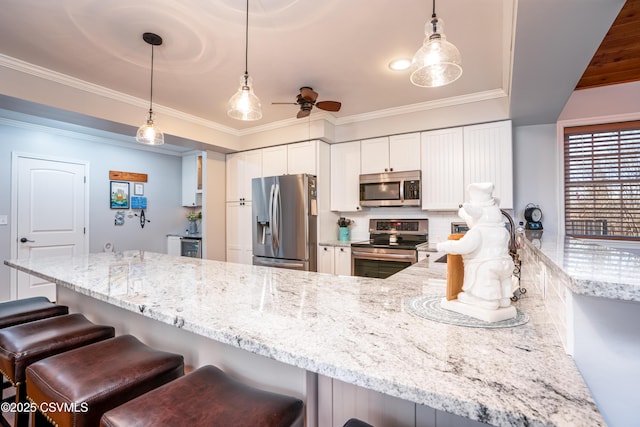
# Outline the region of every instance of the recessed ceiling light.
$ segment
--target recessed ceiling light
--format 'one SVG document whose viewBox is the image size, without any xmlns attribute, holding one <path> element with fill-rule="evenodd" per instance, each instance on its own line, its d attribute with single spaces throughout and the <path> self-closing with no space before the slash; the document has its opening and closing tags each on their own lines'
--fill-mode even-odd
<svg viewBox="0 0 640 427">
<path fill-rule="evenodd" d="M 411 59 L 403 58 L 399 59 L 397 59 L 390 62 L 389 64 L 389 68 L 394 71 L 402 71 L 408 69 L 411 65 Z"/>
</svg>

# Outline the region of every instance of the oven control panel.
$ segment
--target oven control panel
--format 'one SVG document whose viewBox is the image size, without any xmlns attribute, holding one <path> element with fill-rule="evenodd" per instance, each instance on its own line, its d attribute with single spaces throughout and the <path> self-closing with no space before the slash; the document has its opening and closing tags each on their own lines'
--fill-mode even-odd
<svg viewBox="0 0 640 427">
<path fill-rule="evenodd" d="M 386 220 L 388 219 L 370 219 L 370 233 L 399 233 L 424 234 L 428 232 L 428 219 Z"/>
</svg>

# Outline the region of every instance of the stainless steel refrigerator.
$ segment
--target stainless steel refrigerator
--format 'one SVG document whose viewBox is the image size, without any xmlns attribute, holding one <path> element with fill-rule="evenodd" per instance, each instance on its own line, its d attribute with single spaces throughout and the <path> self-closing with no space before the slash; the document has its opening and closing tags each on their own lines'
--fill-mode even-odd
<svg viewBox="0 0 640 427">
<path fill-rule="evenodd" d="M 253 264 L 258 265 L 310 271 L 317 271 L 316 253 L 317 241 L 317 198 L 316 177 L 312 175 L 300 174 L 257 178 L 252 179 Z"/>
</svg>

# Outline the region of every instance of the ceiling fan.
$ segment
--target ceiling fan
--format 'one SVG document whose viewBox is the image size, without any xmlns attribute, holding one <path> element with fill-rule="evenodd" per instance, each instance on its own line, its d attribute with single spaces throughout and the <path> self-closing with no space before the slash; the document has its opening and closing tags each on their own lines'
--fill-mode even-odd
<svg viewBox="0 0 640 427">
<path fill-rule="evenodd" d="M 314 106 L 322 110 L 334 112 L 339 111 L 341 107 L 341 103 L 336 101 L 323 101 L 315 102 L 319 94 L 310 87 L 300 87 L 300 94 L 297 95 L 295 103 L 274 102 L 273 105 L 282 104 L 300 105 L 300 110 L 297 115 L 297 118 L 301 118 L 309 116 L 311 111 Z"/>
</svg>

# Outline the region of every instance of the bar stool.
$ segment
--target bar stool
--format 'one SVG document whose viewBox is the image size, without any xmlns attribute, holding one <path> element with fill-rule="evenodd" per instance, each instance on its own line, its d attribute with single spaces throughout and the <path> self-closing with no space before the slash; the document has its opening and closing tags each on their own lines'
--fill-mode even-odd
<svg viewBox="0 0 640 427">
<path fill-rule="evenodd" d="M 185 426 L 234 427 L 270 427 L 303 426 L 303 402 L 299 399 L 250 387 L 228 376 L 215 366 L 206 365 L 174 381 L 141 396 L 105 413 L 101 420 L 101 427 Z"/>
<path fill-rule="evenodd" d="M 373 426 L 361 420 L 355 418 L 351 418 L 342 426 L 345 427 L 373 427 Z"/>
<path fill-rule="evenodd" d="M 36 320 L 62 315 L 68 314 L 68 307 L 63 305 L 58 305 L 51 302 L 45 297 L 34 297 L 4 302 L 0 303 L 0 328 L 3 328 Z"/>
<path fill-rule="evenodd" d="M 33 297 L 4 302 L 0 303 L 0 329 L 11 326 L 51 317 L 68 314 L 68 307 L 51 303 L 46 297 Z M 2 392 L 0 400 L 9 402 L 14 399 L 14 396 L 4 397 L 4 390 L 12 386 L 10 382 L 2 378 Z M 4 425 L 4 418 L 0 416 L 0 423 Z"/>
<path fill-rule="evenodd" d="M 26 367 L 32 363 L 50 356 L 113 337 L 115 332 L 113 327 L 93 324 L 81 314 L 70 314 L 35 321 L 0 329 L 0 372 L 9 380 L 16 390 L 15 403 L 26 402 L 26 396 L 24 384 Z M 28 413 L 15 412 L 15 426 L 27 425 L 29 417 Z"/>
<path fill-rule="evenodd" d="M 37 406 L 45 417 L 59 427 L 70 427 L 97 426 L 103 413 L 140 395 L 184 375 L 184 356 L 154 349 L 142 343 L 132 335 L 123 335 L 47 358 L 31 364 L 26 370 L 27 398 Z M 186 403 L 183 397 L 173 405 Z M 33 420 L 36 426 L 38 414 L 34 413 Z M 66 411 L 58 410 L 66 407 Z M 47 407 L 54 410 L 46 411 Z"/>
</svg>

